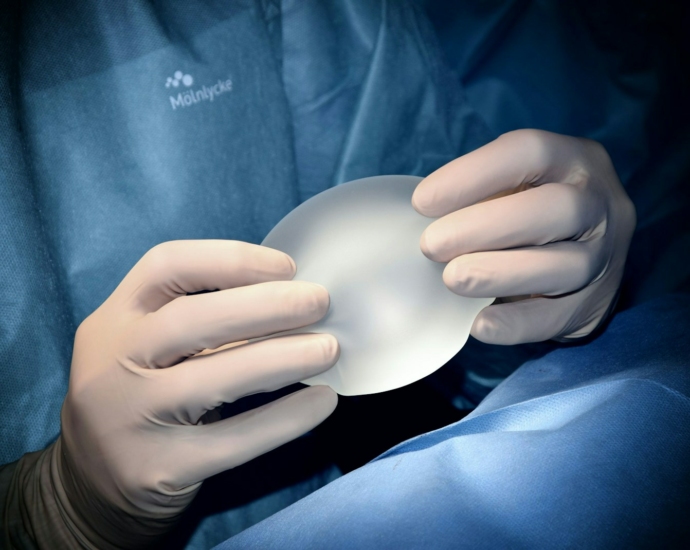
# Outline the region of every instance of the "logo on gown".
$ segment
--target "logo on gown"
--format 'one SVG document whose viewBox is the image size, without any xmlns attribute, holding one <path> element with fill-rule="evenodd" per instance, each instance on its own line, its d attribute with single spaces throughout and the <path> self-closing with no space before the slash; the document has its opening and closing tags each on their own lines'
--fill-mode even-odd
<svg viewBox="0 0 690 550">
<path fill-rule="evenodd" d="M 184 86 L 188 87 L 192 85 L 194 80 L 192 76 L 188 74 L 184 74 L 183 72 L 178 70 L 174 73 L 173 77 L 168 77 L 165 84 L 166 88 L 173 87 L 178 87 L 181 82 Z"/>
<path fill-rule="evenodd" d="M 195 81 L 191 75 L 177 69 L 171 77 L 167 77 L 165 84 L 165 88 L 179 88 L 182 84 L 183 90 L 175 96 L 170 94 L 169 99 L 172 110 L 188 107 L 198 104 L 205 101 L 212 102 L 219 96 L 225 93 L 232 91 L 233 84 L 231 78 L 223 79 L 219 79 L 214 83 L 208 85 L 204 85 L 195 89 L 184 89 L 192 87 Z"/>
</svg>

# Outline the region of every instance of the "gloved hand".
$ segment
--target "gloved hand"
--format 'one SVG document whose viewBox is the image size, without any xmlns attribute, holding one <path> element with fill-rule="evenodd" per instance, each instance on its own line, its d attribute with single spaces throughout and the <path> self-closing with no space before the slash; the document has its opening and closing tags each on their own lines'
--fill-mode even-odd
<svg viewBox="0 0 690 550">
<path fill-rule="evenodd" d="M 144 256 L 101 307 L 80 325 L 75 340 L 69 390 L 62 409 L 62 433 L 56 444 L 29 463 L 34 465 L 22 474 L 25 508 L 47 527 L 32 526 L 39 548 L 77 547 L 77 542 L 92 549 L 145 547 L 167 530 L 191 501 L 205 478 L 243 463 L 297 437 L 316 426 L 334 410 L 338 397 L 329 387 L 309 387 L 251 411 L 207 425 L 199 421 L 206 412 L 247 395 L 277 389 L 325 371 L 335 363 L 340 349 L 334 337 L 324 334 L 302 334 L 264 339 L 208 354 L 199 352 L 314 323 L 328 311 L 329 297 L 324 287 L 310 283 L 289 281 L 295 274 L 294 262 L 282 252 L 250 244 L 228 241 L 177 241 L 157 246 Z M 186 294 L 216 289 L 220 291 L 194 295 Z"/>
<path fill-rule="evenodd" d="M 449 262 L 444 271 L 444 283 L 461 296 L 505 298 L 483 310 L 475 320 L 470 334 L 483 342 L 504 345 L 553 339 L 570 340 L 588 335 L 599 325 L 614 305 L 636 219 L 634 206 L 623 189 L 605 149 L 597 142 L 533 130 L 520 130 L 505 134 L 494 141 L 442 167 L 421 182 L 413 195 L 413 206 L 423 215 L 440 218 L 429 225 L 421 238 L 421 247 L 426 257 L 439 262 Z"/>
</svg>

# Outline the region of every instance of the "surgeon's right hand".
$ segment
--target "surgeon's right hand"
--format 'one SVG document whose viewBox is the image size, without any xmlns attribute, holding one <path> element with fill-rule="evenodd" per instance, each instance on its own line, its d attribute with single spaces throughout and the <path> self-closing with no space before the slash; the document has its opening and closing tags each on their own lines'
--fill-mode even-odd
<svg viewBox="0 0 690 550">
<path fill-rule="evenodd" d="M 325 334 L 301 334 L 264 339 L 208 354 L 199 352 L 315 323 L 328 311 L 329 297 L 323 286 L 290 280 L 296 271 L 293 261 L 284 253 L 256 245 L 230 241 L 177 241 L 156 246 L 135 266 L 104 304 L 82 323 L 76 334 L 68 394 L 62 408 L 62 434 L 55 444 L 32 459 L 17 473 L 26 497 L 37 547 L 135 548 L 148 545 L 169 528 L 194 497 L 204 479 L 248 461 L 307 432 L 325 419 L 335 408 L 338 396 L 326 386 L 312 386 L 235 417 L 206 424 L 200 420 L 207 411 L 254 393 L 275 390 L 330 369 L 340 352 L 335 338 Z M 190 295 L 205 290 L 219 291 Z"/>
</svg>

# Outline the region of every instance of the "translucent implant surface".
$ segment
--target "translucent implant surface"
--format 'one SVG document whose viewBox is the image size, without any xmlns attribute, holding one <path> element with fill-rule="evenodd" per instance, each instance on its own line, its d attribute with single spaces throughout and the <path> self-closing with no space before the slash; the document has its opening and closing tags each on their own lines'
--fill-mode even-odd
<svg viewBox="0 0 690 550">
<path fill-rule="evenodd" d="M 480 310 L 491 303 L 491 299 L 464 298 L 454 294 L 443 285 L 442 274 L 445 264 L 434 263 L 422 254 L 419 244 L 421 233 L 433 221 L 418 214 L 411 205 L 411 196 L 421 178 L 409 176 L 381 176 L 357 180 L 334 187 L 313 197 L 288 214 L 269 234 L 261 244 L 286 252 L 296 261 L 297 269 L 295 279 L 319 283 L 328 290 L 331 300 L 329 313 L 318 323 L 294 332 L 320 332 L 333 334 L 340 343 L 341 355 L 335 366 L 324 374 L 304 380 L 309 385 L 326 384 L 342 395 L 357 395 L 381 392 L 401 387 L 427 376 L 442 366 L 460 350 L 467 340 L 472 323 Z"/>
</svg>

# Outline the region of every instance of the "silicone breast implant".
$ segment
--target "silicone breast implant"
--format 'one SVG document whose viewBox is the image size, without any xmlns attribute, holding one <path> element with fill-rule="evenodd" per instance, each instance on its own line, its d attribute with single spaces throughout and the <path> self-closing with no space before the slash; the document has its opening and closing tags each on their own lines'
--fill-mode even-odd
<svg viewBox="0 0 690 550">
<path fill-rule="evenodd" d="M 421 178 L 410 176 L 379 176 L 354 181 L 334 187 L 313 197 L 288 214 L 269 234 L 262 244 L 288 253 L 298 266 L 295 279 L 319 283 L 328 290 L 331 300 L 329 313 L 316 324 L 293 332 L 325 332 L 333 334 L 340 343 L 341 355 L 335 366 L 325 373 L 303 381 L 311 385 L 328 385 L 341 395 L 362 395 L 391 390 L 419 380 L 441 367 L 461 349 L 467 340 L 475 315 L 494 300 L 459 297 L 446 288 L 442 280 L 444 265 L 431 261 L 422 254 L 419 245 L 420 235 L 433 220 L 420 215 L 411 206 L 412 193 Z"/>
</svg>

